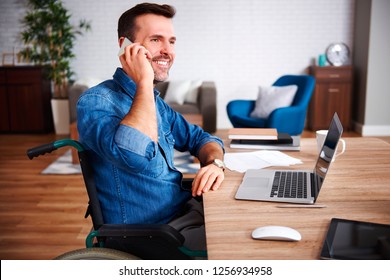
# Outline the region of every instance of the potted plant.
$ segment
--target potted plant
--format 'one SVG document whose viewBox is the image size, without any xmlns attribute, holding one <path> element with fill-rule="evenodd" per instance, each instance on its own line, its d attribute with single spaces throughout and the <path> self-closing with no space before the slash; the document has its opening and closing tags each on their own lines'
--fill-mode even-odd
<svg viewBox="0 0 390 280">
<path fill-rule="evenodd" d="M 85 20 L 80 20 L 77 26 L 73 26 L 70 22 L 71 14 L 63 5 L 61 0 L 27 0 L 28 9 L 24 17 L 22 22 L 24 29 L 21 33 L 21 37 L 25 46 L 20 53 L 25 61 L 46 67 L 48 77 L 52 83 L 53 105 L 53 100 L 63 99 L 66 104 L 68 96 L 67 90 L 74 74 L 70 66 L 70 62 L 75 56 L 73 52 L 74 41 L 78 35 L 82 35 L 91 29 L 90 23 Z M 69 114 L 68 109 L 61 109 L 68 114 L 66 121 L 69 127 Z M 55 126 L 56 122 L 55 110 L 53 108 L 53 115 Z M 68 134 L 66 133 L 57 133 L 60 134 Z"/>
</svg>

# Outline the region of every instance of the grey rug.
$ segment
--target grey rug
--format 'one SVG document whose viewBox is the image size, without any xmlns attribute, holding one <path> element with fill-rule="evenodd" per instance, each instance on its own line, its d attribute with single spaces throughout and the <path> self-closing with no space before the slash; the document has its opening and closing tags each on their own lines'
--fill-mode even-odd
<svg viewBox="0 0 390 280">
<path fill-rule="evenodd" d="M 57 159 L 41 172 L 41 174 L 55 174 L 62 175 L 77 174 L 81 174 L 81 168 L 79 164 L 72 164 L 71 150 L 68 150 L 65 154 Z M 175 151 L 174 162 L 176 167 L 180 172 L 188 174 L 195 174 L 200 167 L 199 163 L 193 163 L 193 157 L 187 152 L 183 153 Z"/>
<path fill-rule="evenodd" d="M 68 150 L 67 152 L 52 163 L 45 169 L 40 173 L 43 174 L 60 174 L 58 175 L 67 174 L 65 175 L 72 174 L 81 174 L 81 168 L 79 164 L 72 164 L 72 159 L 71 150 Z"/>
</svg>

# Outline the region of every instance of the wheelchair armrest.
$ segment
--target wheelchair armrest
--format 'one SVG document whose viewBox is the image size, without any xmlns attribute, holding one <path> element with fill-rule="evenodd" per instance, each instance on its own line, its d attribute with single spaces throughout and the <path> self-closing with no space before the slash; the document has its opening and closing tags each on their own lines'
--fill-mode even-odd
<svg viewBox="0 0 390 280">
<path fill-rule="evenodd" d="M 165 224 L 147 224 L 143 225 L 123 224 L 104 224 L 97 230 L 98 236 L 105 237 L 142 237 L 142 236 L 146 237 L 151 238 L 155 237 L 162 238 L 172 245 L 178 246 L 182 246 L 184 242 L 185 238 L 175 229 L 169 225 Z"/>
</svg>

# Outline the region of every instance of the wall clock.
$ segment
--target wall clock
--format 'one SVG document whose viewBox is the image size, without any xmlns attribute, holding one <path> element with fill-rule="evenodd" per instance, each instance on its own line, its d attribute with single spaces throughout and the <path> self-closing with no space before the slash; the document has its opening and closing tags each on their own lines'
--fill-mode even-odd
<svg viewBox="0 0 390 280">
<path fill-rule="evenodd" d="M 332 43 L 327 47 L 326 52 L 326 56 L 327 60 L 331 65 L 336 66 L 340 66 L 348 64 L 350 53 L 349 49 L 347 45 L 343 43 Z"/>
</svg>

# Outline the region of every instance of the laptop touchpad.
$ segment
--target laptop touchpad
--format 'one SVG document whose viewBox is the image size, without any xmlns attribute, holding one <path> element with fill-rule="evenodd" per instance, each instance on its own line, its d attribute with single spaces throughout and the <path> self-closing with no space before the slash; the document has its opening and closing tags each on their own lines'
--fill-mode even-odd
<svg viewBox="0 0 390 280">
<path fill-rule="evenodd" d="M 268 188 L 269 183 L 270 179 L 266 177 L 260 177 L 254 178 L 256 177 L 250 177 L 245 180 L 244 185 L 247 187 L 259 189 L 260 188 Z"/>
</svg>

